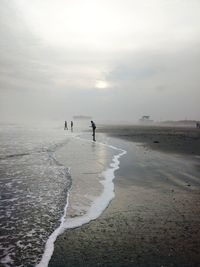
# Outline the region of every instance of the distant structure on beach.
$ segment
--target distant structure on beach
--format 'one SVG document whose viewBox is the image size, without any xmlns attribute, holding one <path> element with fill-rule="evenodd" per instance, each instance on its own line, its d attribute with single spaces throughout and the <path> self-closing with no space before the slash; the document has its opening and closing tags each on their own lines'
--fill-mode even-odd
<svg viewBox="0 0 200 267">
<path fill-rule="evenodd" d="M 143 117 L 139 119 L 139 122 L 143 124 L 149 123 L 147 124 L 152 123 L 153 123 L 153 120 L 151 120 L 149 115 L 143 115 L 145 116 L 141 116 Z"/>
<path fill-rule="evenodd" d="M 91 122 L 92 117 L 90 116 L 86 116 L 80 115 L 78 116 L 73 116 L 73 119 L 76 120 L 90 120 Z"/>
</svg>

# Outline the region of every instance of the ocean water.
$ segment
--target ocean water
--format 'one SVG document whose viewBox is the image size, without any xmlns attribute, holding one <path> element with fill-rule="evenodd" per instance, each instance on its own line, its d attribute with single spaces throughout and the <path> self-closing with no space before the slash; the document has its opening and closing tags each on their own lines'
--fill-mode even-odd
<svg viewBox="0 0 200 267">
<path fill-rule="evenodd" d="M 65 206 L 67 193 L 71 185 L 71 179 L 68 168 L 60 164 L 56 160 L 54 155 L 55 151 L 68 142 L 68 138 L 63 133 L 62 128 L 42 127 L 36 127 L 2 124 L 0 128 L 0 258 L 1 266 L 34 266 L 40 256 L 42 255 L 44 246 L 50 234 L 58 225 Z"/>
<path fill-rule="evenodd" d="M 0 128 L 0 266 L 47 266 L 53 252 L 55 239 L 66 229 L 76 227 L 97 218 L 107 206 L 114 195 L 114 186 L 112 181 L 115 177 L 114 173 L 119 167 L 119 159 L 126 151 L 100 143 L 95 143 L 90 140 L 90 134 L 86 134 L 81 137 L 81 127 L 73 132 L 63 130 L 63 124 L 55 124 L 33 126 L 33 125 L 0 124 Z"/>
</svg>

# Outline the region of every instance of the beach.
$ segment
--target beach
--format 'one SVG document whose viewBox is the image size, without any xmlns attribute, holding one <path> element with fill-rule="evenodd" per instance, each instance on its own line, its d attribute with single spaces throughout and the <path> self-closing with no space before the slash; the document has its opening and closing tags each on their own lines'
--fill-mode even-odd
<svg viewBox="0 0 200 267">
<path fill-rule="evenodd" d="M 113 137 L 123 138 L 122 139 L 136 142 L 143 143 L 145 147 L 166 152 L 172 153 L 176 153 L 188 155 L 200 155 L 200 133 L 199 129 L 195 128 L 195 123 L 194 126 L 182 127 L 184 126 L 156 126 L 134 125 L 136 126 L 124 125 L 102 126 L 99 130 L 99 132 L 107 133 L 109 135 Z"/>
<path fill-rule="evenodd" d="M 0 37 L 1 43 L 0 74 L 0 267 L 200 267 L 200 87 L 200 0 L 85 0 L 42 0 L 0 0 Z"/>
<path fill-rule="evenodd" d="M 119 169 L 115 171 L 114 187 L 115 195 L 109 205 L 98 218 L 73 229 L 67 229 L 56 240 L 53 254 L 49 263 L 49 267 L 74 266 L 133 266 L 150 267 L 160 266 L 195 267 L 200 265 L 200 232 L 199 228 L 200 222 L 200 178 L 199 173 L 200 167 L 199 163 L 200 153 L 199 139 L 200 133 L 199 129 L 182 127 L 111 126 L 113 127 L 104 126 L 97 130 L 97 141 L 118 147 L 128 152 L 120 158 Z"/>
</svg>

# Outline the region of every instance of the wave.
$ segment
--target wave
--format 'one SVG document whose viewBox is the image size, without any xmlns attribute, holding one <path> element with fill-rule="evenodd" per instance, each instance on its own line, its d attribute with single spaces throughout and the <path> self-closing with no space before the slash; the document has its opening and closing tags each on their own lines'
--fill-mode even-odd
<svg viewBox="0 0 200 267">
<path fill-rule="evenodd" d="M 13 154 L 7 155 L 3 157 L 0 157 L 0 160 L 5 160 L 6 159 L 18 157 L 21 157 L 26 156 L 31 154 L 29 153 L 20 153 L 18 154 Z"/>
<path fill-rule="evenodd" d="M 120 162 L 119 160 L 120 158 L 128 152 L 124 150 L 111 145 L 108 145 L 100 142 L 96 142 L 97 144 L 102 145 L 115 150 L 119 151 L 119 154 L 113 156 L 112 162 L 108 168 L 102 174 L 105 180 L 100 181 L 104 188 L 103 192 L 100 196 L 96 198 L 86 214 L 80 217 L 70 218 L 65 219 L 67 212 L 68 205 L 69 199 L 69 191 L 67 197 L 67 201 L 62 218 L 61 217 L 61 222 L 59 226 L 50 236 L 45 246 L 45 250 L 41 260 L 35 267 L 47 267 L 53 253 L 54 249 L 54 243 L 59 235 L 63 233 L 67 229 L 79 227 L 89 222 L 98 218 L 107 207 L 112 199 L 113 199 L 115 195 L 114 190 L 114 185 L 113 180 L 115 177 L 114 172 L 119 169 Z M 74 138 L 83 140 L 87 142 L 91 142 L 92 141 L 78 137 L 74 137 Z"/>
<path fill-rule="evenodd" d="M 22 151 L 21 153 L 11 153 L 0 159 L 0 184 L 1 188 L 0 227 L 4 233 L 1 237 L 1 246 L 0 266 L 34 266 L 42 256 L 44 247 L 48 237 L 60 223 L 60 219 L 66 204 L 66 199 L 71 186 L 71 178 L 68 167 L 61 164 L 56 160 L 55 151 L 58 147 L 62 147 L 66 142 L 65 140 L 56 144 L 48 143 L 40 149 L 31 148 L 30 153 Z"/>
<path fill-rule="evenodd" d="M 49 237 L 46 243 L 45 247 L 45 251 L 39 264 L 36 265 L 36 267 L 43 267 L 48 266 L 48 264 L 50 260 L 54 250 L 54 243 L 59 235 L 60 235 L 62 227 L 63 227 L 65 218 L 67 211 L 69 195 L 69 190 L 67 196 L 67 201 L 66 205 L 64 209 L 64 213 L 61 219 L 61 221 L 60 225 Z"/>
<path fill-rule="evenodd" d="M 28 150 L 27 152 L 25 151 L 21 153 L 18 153 L 8 154 L 4 156 L 0 156 L 0 160 L 3 160 L 16 158 L 26 156 L 28 156 L 32 154 L 43 153 L 52 153 L 56 151 L 58 149 L 64 145 L 68 142 L 68 140 L 64 140 L 54 144 L 44 144 L 40 147 L 33 147 L 33 148 Z"/>
</svg>

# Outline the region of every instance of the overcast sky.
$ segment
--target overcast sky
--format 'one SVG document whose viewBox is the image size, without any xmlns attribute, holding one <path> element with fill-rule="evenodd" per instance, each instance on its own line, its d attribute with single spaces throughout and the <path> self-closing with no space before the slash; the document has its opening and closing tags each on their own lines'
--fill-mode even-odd
<svg viewBox="0 0 200 267">
<path fill-rule="evenodd" d="M 136 121 L 143 115 L 149 115 L 155 120 L 200 119 L 200 0 L 195 0 L 0 0 L 0 120 L 40 119 L 49 120 L 53 119 L 70 120 L 73 115 L 91 115 L 97 121 L 101 119 L 116 120 Z"/>
</svg>

